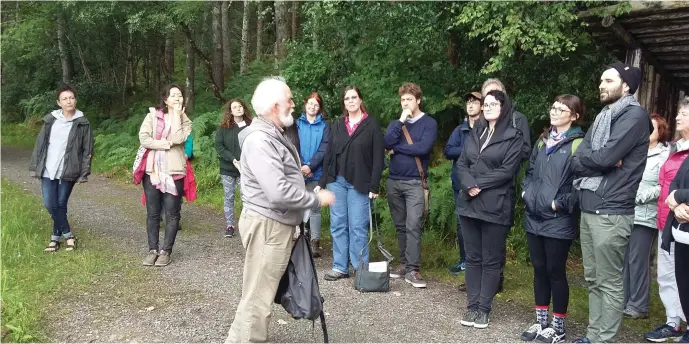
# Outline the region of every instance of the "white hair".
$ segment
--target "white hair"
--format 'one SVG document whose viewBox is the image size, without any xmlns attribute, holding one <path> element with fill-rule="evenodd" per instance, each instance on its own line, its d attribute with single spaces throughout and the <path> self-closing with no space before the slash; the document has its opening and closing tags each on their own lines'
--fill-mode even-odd
<svg viewBox="0 0 689 344">
<path fill-rule="evenodd" d="M 504 85 L 499 79 L 495 78 L 489 78 L 483 83 L 481 88 L 481 92 L 484 98 L 486 96 L 486 92 L 485 91 L 488 86 L 493 85 L 493 84 L 498 86 L 503 93 L 506 93 L 506 89 Z"/>
<path fill-rule="evenodd" d="M 285 94 L 284 89 L 287 85 L 284 78 L 279 76 L 271 76 L 263 79 L 256 88 L 251 100 L 252 107 L 257 115 L 261 116 L 270 114 L 274 105 L 279 104 L 285 101 Z"/>
</svg>

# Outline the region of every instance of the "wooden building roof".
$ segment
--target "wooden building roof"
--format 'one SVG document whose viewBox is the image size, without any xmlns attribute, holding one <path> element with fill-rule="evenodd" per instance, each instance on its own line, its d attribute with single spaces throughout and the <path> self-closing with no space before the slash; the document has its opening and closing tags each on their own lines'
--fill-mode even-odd
<svg viewBox="0 0 689 344">
<path fill-rule="evenodd" d="M 617 49 L 623 54 L 630 50 L 640 49 L 644 60 L 654 67 L 654 72 L 686 94 L 689 90 L 689 1 L 633 1 L 629 12 L 616 16 L 612 15 L 612 7 L 582 13 L 578 16 L 588 24 L 593 37 L 610 48 Z M 626 60 L 622 54 L 621 61 Z"/>
</svg>

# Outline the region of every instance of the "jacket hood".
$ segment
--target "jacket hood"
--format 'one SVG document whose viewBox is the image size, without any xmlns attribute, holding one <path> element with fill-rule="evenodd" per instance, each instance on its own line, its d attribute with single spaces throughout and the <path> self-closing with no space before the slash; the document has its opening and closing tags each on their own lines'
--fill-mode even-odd
<svg viewBox="0 0 689 344">
<path fill-rule="evenodd" d="M 261 131 L 266 133 L 271 136 L 276 137 L 274 138 L 279 139 L 281 135 L 280 129 L 268 119 L 261 116 L 257 116 L 248 127 L 240 132 L 238 136 L 239 144 L 241 148 L 245 140 L 250 134 L 257 131 Z"/>
<path fill-rule="evenodd" d="M 297 121 L 301 121 L 305 123 L 306 124 L 311 124 L 308 120 L 307 116 L 303 111 L 301 115 L 297 120 Z M 322 113 L 319 112 L 316 116 L 316 118 L 313 124 L 318 124 L 323 121 L 323 118 Z"/>
<path fill-rule="evenodd" d="M 512 116 L 515 111 L 514 105 L 511 100 L 507 94 L 505 94 L 505 100 L 501 107 L 501 111 L 495 125 L 495 133 L 499 133 L 501 135 L 510 128 L 512 127 Z M 480 118 L 475 125 L 483 128 L 488 128 L 488 122 L 483 114 L 482 114 Z"/>
<path fill-rule="evenodd" d="M 45 116 L 43 120 L 48 123 L 55 121 L 55 120 L 63 122 L 73 122 L 76 124 L 84 124 L 88 123 L 88 121 L 80 110 L 76 110 L 76 111 L 72 118 L 68 119 L 64 117 L 63 110 L 59 109 L 53 111 Z"/>
</svg>

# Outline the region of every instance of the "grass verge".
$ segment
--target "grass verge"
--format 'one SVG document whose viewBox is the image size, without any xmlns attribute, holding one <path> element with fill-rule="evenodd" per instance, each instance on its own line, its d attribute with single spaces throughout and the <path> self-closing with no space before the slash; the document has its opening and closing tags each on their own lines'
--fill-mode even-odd
<svg viewBox="0 0 689 344">
<path fill-rule="evenodd" d="M 51 232 L 52 222 L 39 197 L 27 194 L 22 188 L 3 179 L 1 186 L 1 204 L 2 280 L 1 284 L 2 306 L 1 316 L 2 324 L 2 342 L 42 342 L 49 338 L 44 324 L 49 323 L 51 308 L 62 297 L 69 297 L 93 288 L 96 281 L 109 279 L 116 273 L 122 283 L 136 285 L 146 271 L 142 269 L 129 268 L 127 259 L 121 259 L 121 253 L 108 249 L 109 245 L 88 232 L 77 228 L 73 231 L 78 234 L 81 246 L 75 251 L 67 252 L 61 249 L 53 255 L 42 252 Z"/>
<path fill-rule="evenodd" d="M 2 123 L 1 134 L 1 144 L 4 146 L 11 146 L 32 149 L 35 143 L 36 137 L 40 130 L 40 125 L 38 125 L 26 122 L 27 123 Z"/>
</svg>

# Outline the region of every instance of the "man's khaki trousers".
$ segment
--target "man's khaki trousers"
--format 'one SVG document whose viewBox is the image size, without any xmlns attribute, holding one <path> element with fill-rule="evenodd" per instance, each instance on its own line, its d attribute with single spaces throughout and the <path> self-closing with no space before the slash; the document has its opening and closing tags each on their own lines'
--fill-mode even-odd
<svg viewBox="0 0 689 344">
<path fill-rule="evenodd" d="M 225 343 L 266 342 L 268 338 L 268 330 L 271 314 L 271 307 L 281 278 L 286 270 L 293 245 L 294 226 L 285 225 L 251 211 L 243 210 L 238 224 L 242 243 L 246 251 L 243 276 L 242 296 Z"/>
</svg>

